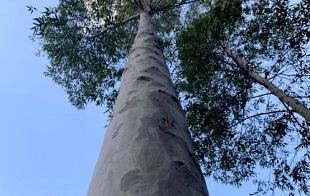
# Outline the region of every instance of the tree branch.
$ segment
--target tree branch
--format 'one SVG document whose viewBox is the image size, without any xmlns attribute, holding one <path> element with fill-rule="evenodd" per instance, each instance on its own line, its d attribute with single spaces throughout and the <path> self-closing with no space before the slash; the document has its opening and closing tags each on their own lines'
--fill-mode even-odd
<svg viewBox="0 0 310 196">
<path fill-rule="evenodd" d="M 264 96 L 268 95 L 272 95 L 272 93 L 265 93 L 263 94 L 257 95 L 249 98 L 249 99 L 253 99 Z"/>
<path fill-rule="evenodd" d="M 188 1 L 184 0 L 179 3 L 175 4 L 170 4 L 166 6 L 153 11 L 153 12 L 150 13 L 152 14 L 168 9 L 176 8 L 181 6 L 184 5 L 196 2 L 203 1 L 201 0 L 192 0 Z"/>
<path fill-rule="evenodd" d="M 288 109 L 286 110 L 282 110 L 272 111 L 259 113 L 251 116 L 246 117 L 240 120 L 234 124 L 227 128 L 229 129 L 245 121 L 246 120 L 251 119 L 249 118 L 254 118 L 259 116 L 271 114 L 278 113 L 290 112 L 293 111 Z"/>
<path fill-rule="evenodd" d="M 245 62 L 242 58 L 238 56 L 233 54 L 231 50 L 224 46 L 222 46 L 222 48 L 230 58 L 232 58 L 235 63 L 245 70 L 250 77 L 256 82 L 260 84 L 270 91 L 273 94 L 280 100 L 284 102 L 289 106 L 297 113 L 302 116 L 302 117 L 308 121 L 310 121 L 310 109 L 301 103 L 296 99 L 288 95 L 283 91 L 266 79 L 262 77 L 253 70 L 251 68 L 249 64 Z"/>
<path fill-rule="evenodd" d="M 123 25 L 128 22 L 135 20 L 139 18 L 140 14 L 138 14 L 140 13 L 136 14 L 124 20 L 119 23 L 110 25 L 110 26 L 104 29 L 104 30 L 97 34 L 89 37 L 90 39 L 91 37 L 91 39 L 99 36 L 103 34 L 109 30 L 110 30 Z"/>
</svg>

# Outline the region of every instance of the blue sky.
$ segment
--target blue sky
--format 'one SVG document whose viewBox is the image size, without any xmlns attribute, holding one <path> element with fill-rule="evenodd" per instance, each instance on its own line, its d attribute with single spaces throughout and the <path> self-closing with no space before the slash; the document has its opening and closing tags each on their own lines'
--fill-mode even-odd
<svg viewBox="0 0 310 196">
<path fill-rule="evenodd" d="M 22 1 L 18 0 L 3 1 L 0 16 L 0 41 L 1 45 L 0 58 L 0 196 L 85 196 L 99 152 L 104 135 L 107 119 L 104 113 L 105 109 L 90 105 L 84 110 L 78 110 L 69 103 L 65 91 L 49 78 L 44 77 L 43 72 L 48 62 L 46 57 L 38 57 L 34 55 L 40 47 L 35 43 L 31 42 L 28 37 L 31 33 L 33 15 L 29 15 L 25 6 L 30 4 L 36 6 L 40 11 L 45 6 L 56 5 L 58 1 L 54 0 L 45 1 L 39 0 Z M 249 185 L 239 188 L 218 185 L 209 178 L 207 183 L 211 196 L 237 195 L 244 196 L 255 190 L 255 186 Z"/>
</svg>

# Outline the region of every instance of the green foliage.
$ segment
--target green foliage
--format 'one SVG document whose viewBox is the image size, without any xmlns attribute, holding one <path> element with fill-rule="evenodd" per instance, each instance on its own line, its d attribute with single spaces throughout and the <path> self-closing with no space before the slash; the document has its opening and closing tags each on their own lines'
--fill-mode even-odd
<svg viewBox="0 0 310 196">
<path fill-rule="evenodd" d="M 295 5 L 290 5 L 288 1 L 281 0 L 267 1 L 263 0 L 249 1 L 230 1 L 220 0 L 211 2 L 200 14 L 187 14 L 192 18 L 188 18 L 188 26 L 185 31 L 179 34 L 177 42 L 181 63 L 178 69 L 178 79 L 177 86 L 184 98 L 184 105 L 188 122 L 194 141 L 199 160 L 205 170 L 205 174 L 225 183 L 241 186 L 242 182 L 252 179 L 258 186 L 258 191 L 254 194 L 267 194 L 278 189 L 292 194 L 297 191 L 301 193 L 309 194 L 310 168 L 308 164 L 310 160 L 309 151 L 310 137 L 306 136 L 310 131 L 308 122 L 298 116 L 283 103 L 272 97 L 271 93 L 252 80 L 244 70 L 228 57 L 222 49 L 223 45 L 227 46 L 236 54 L 244 58 L 249 62 L 252 69 L 261 74 L 278 86 L 283 88 L 287 94 L 296 98 L 302 103 L 309 107 L 308 97 L 309 67 L 309 54 L 307 50 L 309 26 L 309 3 L 303 1 Z M 273 176 L 268 179 L 261 179 L 257 177 L 257 168 L 266 169 Z"/>
<path fill-rule="evenodd" d="M 60 0 L 58 7 L 46 8 L 40 17 L 34 19 L 34 27 L 32 27 L 34 34 L 33 39 L 41 42 L 43 52 L 47 54 L 51 64 L 47 68 L 45 75 L 52 78 L 55 82 L 65 88 L 68 94 L 70 102 L 79 109 L 83 109 L 88 102 L 95 102 L 96 105 L 101 105 L 105 103 L 109 111 L 112 109 L 117 92 L 119 80 L 122 72 L 124 63 L 137 30 L 137 20 L 139 17 L 139 8 L 133 3 L 129 1 L 99 0 L 86 2 L 75 0 Z M 167 11 L 169 18 L 162 17 L 163 15 L 155 10 L 151 10 L 154 15 L 155 21 L 159 30 L 163 35 L 167 34 L 171 31 L 173 24 L 177 23 L 179 19 L 178 15 L 179 11 L 176 9 Z M 160 9 L 163 10 L 171 3 L 177 2 L 167 0 L 162 2 Z M 37 9 L 31 6 L 26 6 L 31 13 Z"/>
<path fill-rule="evenodd" d="M 51 8 L 46 8 L 41 17 L 35 18 L 33 30 L 36 38 L 42 41 L 42 50 L 47 54 L 51 64 L 47 68 L 45 75 L 52 78 L 58 84 L 64 87 L 68 94 L 70 102 L 78 108 L 83 108 L 87 102 L 92 101 L 101 106 L 110 97 L 113 90 L 119 79 L 122 69 L 117 63 L 126 56 L 129 47 L 134 37 L 134 32 L 136 29 L 136 25 L 131 24 L 113 29 L 106 28 L 116 20 L 111 7 L 103 9 L 104 5 L 97 5 L 91 4 L 91 9 L 84 4 L 83 1 L 77 1 L 61 1 L 57 7 Z M 106 18 L 102 18 L 102 14 L 106 14 Z M 98 14 L 95 17 L 94 12 Z"/>
</svg>

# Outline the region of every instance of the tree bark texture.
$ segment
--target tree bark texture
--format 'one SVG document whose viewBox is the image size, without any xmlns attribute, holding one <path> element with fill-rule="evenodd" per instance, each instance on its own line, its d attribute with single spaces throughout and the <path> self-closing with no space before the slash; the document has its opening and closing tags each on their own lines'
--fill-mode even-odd
<svg viewBox="0 0 310 196">
<path fill-rule="evenodd" d="M 302 116 L 305 120 L 310 121 L 310 110 L 296 99 L 292 97 L 289 96 L 276 86 L 274 85 L 266 79 L 262 77 L 258 74 L 252 70 L 250 68 L 244 60 L 240 57 L 233 54 L 228 48 L 223 46 L 223 48 L 227 55 L 232 58 L 237 65 L 243 68 L 253 80 L 267 88 L 269 91 L 290 107 L 297 113 Z"/>
<path fill-rule="evenodd" d="M 163 54 L 163 50 L 160 39 L 156 34 L 150 16 L 147 12 L 141 11 L 140 16 L 139 29 L 129 55 L 129 59 L 122 75 L 120 91 L 116 101 L 114 111 L 108 126 L 103 144 L 88 192 L 87 196 L 208 196 L 205 181 L 196 158 L 183 111 L 177 98 Z"/>
</svg>

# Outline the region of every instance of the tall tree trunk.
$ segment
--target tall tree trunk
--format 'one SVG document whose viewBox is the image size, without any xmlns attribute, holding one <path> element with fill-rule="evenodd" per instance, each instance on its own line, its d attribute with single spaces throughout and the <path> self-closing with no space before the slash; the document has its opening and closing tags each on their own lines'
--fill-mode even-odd
<svg viewBox="0 0 310 196">
<path fill-rule="evenodd" d="M 129 59 L 126 65 L 121 80 L 122 84 L 116 102 L 113 114 L 108 126 L 103 144 L 88 192 L 87 196 L 207 196 L 208 194 L 204 179 L 195 155 L 191 139 L 188 131 L 184 114 L 176 95 L 164 57 L 161 42 L 152 25 L 150 16 L 147 12 L 141 11 L 140 16 L 139 29 L 129 55 Z"/>
<path fill-rule="evenodd" d="M 258 74 L 252 70 L 250 68 L 244 60 L 240 57 L 233 54 L 231 50 L 224 46 L 222 46 L 223 49 L 229 57 L 231 57 L 235 63 L 248 73 L 248 74 L 253 80 L 267 88 L 269 91 L 290 107 L 297 113 L 307 120 L 308 121 L 310 121 L 310 110 L 302 104 L 296 99 L 292 97 L 291 97 L 285 93 L 266 79 L 262 77 Z"/>
</svg>

